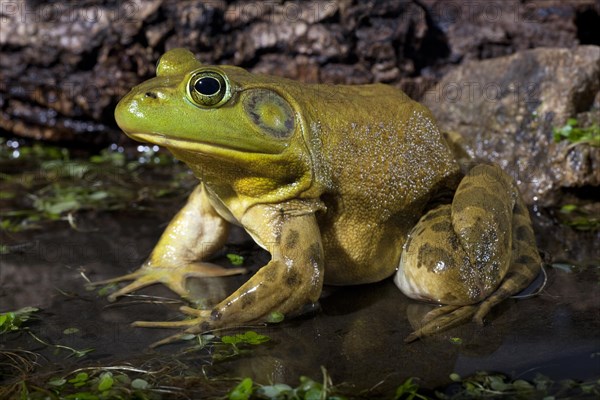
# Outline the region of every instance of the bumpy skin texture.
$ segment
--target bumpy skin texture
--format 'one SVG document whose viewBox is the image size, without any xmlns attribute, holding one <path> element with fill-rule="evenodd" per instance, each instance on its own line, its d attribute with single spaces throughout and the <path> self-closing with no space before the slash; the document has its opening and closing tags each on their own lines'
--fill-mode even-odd
<svg viewBox="0 0 600 400">
<path fill-rule="evenodd" d="M 452 325 L 477 312 L 473 304 L 483 301 L 482 306 L 495 304 L 529 283 L 540 265 L 528 216 L 512 180 L 495 167 L 475 168 L 460 184 L 452 206 L 443 206 L 418 219 L 444 194 L 455 190 L 461 178 L 458 165 L 439 132 L 429 111 L 397 89 L 384 85 L 343 86 L 309 85 L 276 77 L 256 75 L 234 66 L 202 66 L 189 51 L 175 48 L 160 58 L 156 77 L 137 86 L 118 104 L 115 114 L 119 125 L 130 137 L 164 146 L 192 169 L 201 182 L 182 211 L 171 222 L 147 262 L 136 272 L 110 281 L 135 279 L 133 283 L 112 295 L 111 299 L 160 281 L 182 296 L 187 295 L 184 283 L 187 276 L 218 276 L 242 272 L 210 265 L 203 261 L 223 244 L 229 223 L 241 225 L 273 258 L 246 283 L 212 310 L 182 309 L 195 317 L 181 322 L 137 322 L 139 326 L 187 327 L 189 332 L 267 319 L 274 311 L 289 315 L 318 300 L 323 283 L 342 285 L 376 282 L 395 273 L 404 249 L 404 261 L 398 280 L 410 282 L 400 286 L 407 295 L 454 305 L 451 312 L 432 317 L 436 329 Z M 435 271 L 441 261 L 458 264 L 441 278 Z M 416 337 L 435 331 L 430 328 L 417 332 Z M 411 245 L 404 246 L 412 227 Z"/>
</svg>

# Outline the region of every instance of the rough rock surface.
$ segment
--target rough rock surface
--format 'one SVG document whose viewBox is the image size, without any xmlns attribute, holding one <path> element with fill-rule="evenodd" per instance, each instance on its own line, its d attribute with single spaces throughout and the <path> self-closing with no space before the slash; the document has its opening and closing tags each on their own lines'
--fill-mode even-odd
<svg viewBox="0 0 600 400">
<path fill-rule="evenodd" d="M 573 49 L 542 48 L 520 52 L 510 56 L 466 63 L 446 75 L 425 97 L 424 101 L 433 112 L 442 128 L 462 135 L 462 145 L 472 157 L 497 163 L 515 176 L 527 201 L 545 205 L 556 202 L 564 192 L 582 190 L 589 192 L 600 189 L 600 148 L 584 144 L 573 146 L 567 141 L 555 143 L 553 139 L 553 128 L 563 126 L 569 117 L 577 118 L 582 126 L 600 123 L 600 46 L 581 46 Z"/>
<path fill-rule="evenodd" d="M 156 61 L 164 51 L 174 47 L 188 47 L 207 63 L 233 63 L 257 72 L 271 73 L 305 81 L 345 83 L 387 82 L 403 88 L 417 98 L 445 73 L 463 60 L 488 58 L 538 46 L 572 47 L 581 43 L 600 43 L 598 32 L 600 6 L 593 0 L 527 2 L 515 1 L 470 1 L 395 0 L 391 1 L 323 0 L 296 2 L 279 0 L 252 1 L 96 0 L 72 2 L 28 0 L 2 2 L 0 12 L 0 129 L 5 133 L 39 139 L 66 140 L 78 139 L 86 143 L 122 140 L 112 116 L 114 105 L 132 86 L 153 75 Z"/>
</svg>

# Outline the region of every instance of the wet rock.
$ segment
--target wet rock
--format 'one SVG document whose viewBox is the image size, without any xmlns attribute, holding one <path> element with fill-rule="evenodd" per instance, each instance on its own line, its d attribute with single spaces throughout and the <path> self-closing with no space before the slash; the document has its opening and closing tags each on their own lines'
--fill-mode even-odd
<svg viewBox="0 0 600 400">
<path fill-rule="evenodd" d="M 543 46 L 562 47 L 573 47 L 581 41 L 578 34 L 579 25 L 584 29 L 589 29 L 588 21 L 575 20 L 580 13 L 588 12 L 597 15 L 600 11 L 598 3 L 592 0 L 576 2 L 549 0 L 542 2 L 498 1 L 473 1 L 451 2 L 440 0 L 423 0 L 432 18 L 445 35 L 452 53 L 450 58 L 455 60 L 484 59 L 511 54 L 517 51 Z"/>
<path fill-rule="evenodd" d="M 555 144 L 553 137 L 553 128 L 563 126 L 568 118 L 577 118 L 581 127 L 600 123 L 600 46 L 580 46 L 572 49 L 543 48 L 523 51 L 513 55 L 489 60 L 468 62 L 446 75 L 435 88 L 427 92 L 424 100 L 437 118 L 442 129 L 460 133 L 463 137 L 463 146 L 472 157 L 497 163 L 514 176 L 519 184 L 527 202 L 548 205 L 557 203 L 565 193 L 579 190 L 583 192 L 597 191 L 600 184 L 600 148 L 586 144 L 574 145 L 565 140 Z"/>
</svg>

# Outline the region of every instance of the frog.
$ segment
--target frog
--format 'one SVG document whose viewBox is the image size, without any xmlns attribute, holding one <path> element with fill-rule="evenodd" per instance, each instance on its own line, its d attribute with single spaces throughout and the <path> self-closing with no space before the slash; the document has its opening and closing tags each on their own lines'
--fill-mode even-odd
<svg viewBox="0 0 600 400">
<path fill-rule="evenodd" d="M 402 293 L 411 298 L 441 305 L 425 316 L 422 325 L 406 338 L 409 342 L 471 320 L 481 323 L 491 308 L 525 288 L 542 268 L 530 217 L 514 179 L 497 166 L 481 163 L 464 172 L 428 109 L 398 88 L 381 83 L 358 85 L 309 84 L 281 77 L 253 73 L 236 66 L 203 64 L 188 50 L 177 47 L 160 56 L 154 77 L 132 88 L 119 102 L 114 112 L 117 124 L 131 139 L 162 146 L 190 168 L 199 181 L 183 207 L 170 222 L 147 260 L 134 272 L 98 283 L 132 281 L 109 296 L 109 301 L 160 282 L 184 299 L 190 298 L 185 284 L 188 278 L 223 277 L 246 272 L 244 268 L 222 267 L 207 261 L 225 245 L 229 229 L 234 225 L 242 227 L 257 245 L 270 252 L 271 259 L 230 295 L 207 310 L 184 306 L 179 309 L 189 317 L 179 321 L 136 321 L 133 326 L 179 328 L 181 332 L 160 342 L 164 344 L 188 334 L 251 323 L 272 321 L 275 315 L 289 319 L 318 303 L 324 285 L 363 285 L 392 277 Z"/>
</svg>

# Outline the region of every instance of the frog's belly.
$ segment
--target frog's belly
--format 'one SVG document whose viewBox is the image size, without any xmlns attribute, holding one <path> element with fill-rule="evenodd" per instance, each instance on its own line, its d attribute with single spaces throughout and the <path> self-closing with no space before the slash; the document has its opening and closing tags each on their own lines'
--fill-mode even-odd
<svg viewBox="0 0 600 400">
<path fill-rule="evenodd" d="M 399 234 L 396 238 L 392 235 L 383 238 L 381 233 L 370 236 L 366 233 L 350 237 L 341 238 L 328 236 L 326 232 L 322 235 L 325 258 L 325 264 L 324 283 L 334 285 L 351 285 L 371 283 L 380 281 L 390 276 L 396 271 L 402 248 L 403 240 Z"/>
</svg>

